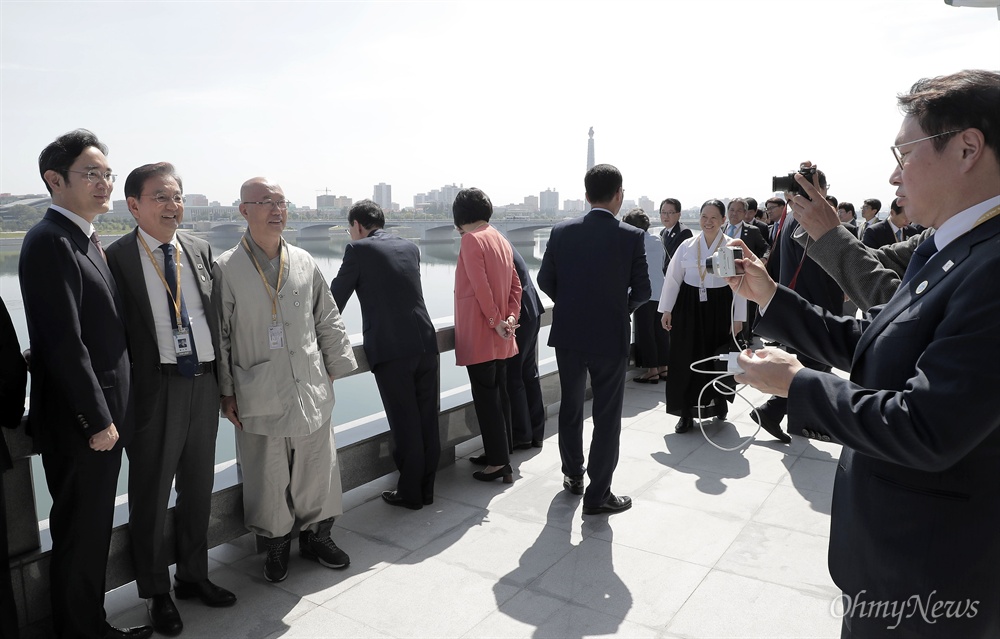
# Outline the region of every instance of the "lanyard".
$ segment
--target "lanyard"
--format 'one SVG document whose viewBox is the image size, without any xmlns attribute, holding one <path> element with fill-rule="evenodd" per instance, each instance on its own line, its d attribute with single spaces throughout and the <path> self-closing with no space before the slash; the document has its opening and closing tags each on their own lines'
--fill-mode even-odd
<svg viewBox="0 0 1000 639">
<path fill-rule="evenodd" d="M 159 264 L 141 233 L 136 233 L 148 257 L 153 265 L 173 304 L 176 317 L 176 325 L 179 329 L 183 327 L 181 315 L 181 304 L 180 251 L 175 247 L 174 253 L 175 255 L 174 267 L 175 271 L 176 291 L 171 291 L 169 286 L 166 281 L 164 273 Z"/>
<path fill-rule="evenodd" d="M 284 265 L 284 253 L 283 246 L 279 245 L 279 268 L 277 280 L 277 285 L 273 292 L 258 262 L 245 237 L 243 237 L 242 243 L 252 260 L 256 269 L 262 280 L 263 284 L 272 304 L 272 324 L 277 326 L 277 292 L 280 288 Z"/>
</svg>

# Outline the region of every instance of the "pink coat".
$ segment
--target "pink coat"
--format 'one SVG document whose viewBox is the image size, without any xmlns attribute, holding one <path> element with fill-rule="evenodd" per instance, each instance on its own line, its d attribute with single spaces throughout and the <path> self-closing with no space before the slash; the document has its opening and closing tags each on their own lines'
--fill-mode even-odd
<svg viewBox="0 0 1000 639">
<path fill-rule="evenodd" d="M 521 284 L 513 266 L 512 248 L 506 239 L 492 226 L 487 225 L 462 235 L 456 271 L 454 320 L 456 365 L 465 366 L 493 360 L 510 358 L 518 352 L 514 338 L 505 339 L 496 332 L 495 326 L 511 315 L 517 318 L 520 312 Z"/>
</svg>

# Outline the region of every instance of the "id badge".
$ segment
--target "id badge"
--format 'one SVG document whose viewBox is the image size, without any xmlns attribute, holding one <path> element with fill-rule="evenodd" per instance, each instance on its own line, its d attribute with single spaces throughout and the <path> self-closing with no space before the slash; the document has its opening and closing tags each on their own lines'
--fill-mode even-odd
<svg viewBox="0 0 1000 639">
<path fill-rule="evenodd" d="M 284 342 L 283 327 L 280 325 L 273 325 L 268 328 L 269 344 L 271 350 L 284 348 L 285 343 Z"/>
<path fill-rule="evenodd" d="M 185 328 L 178 328 L 173 331 L 173 337 L 175 348 L 175 354 L 179 356 L 184 356 L 191 355 L 193 351 L 192 346 L 192 337 L 189 331 Z"/>
<path fill-rule="evenodd" d="M 699 290 L 699 301 L 702 302 L 707 302 L 708 300 L 707 289 L 704 287 L 700 287 Z"/>
</svg>

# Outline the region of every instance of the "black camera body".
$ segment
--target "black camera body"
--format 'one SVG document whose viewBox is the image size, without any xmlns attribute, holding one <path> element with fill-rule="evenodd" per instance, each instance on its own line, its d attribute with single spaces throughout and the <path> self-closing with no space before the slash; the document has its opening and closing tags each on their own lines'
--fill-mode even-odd
<svg viewBox="0 0 1000 639">
<path fill-rule="evenodd" d="M 777 192 L 789 192 L 795 195 L 801 195 L 809 199 L 807 194 L 803 190 L 794 178 L 797 172 L 792 172 L 785 176 L 774 176 L 772 179 L 772 191 Z M 811 184 L 813 181 L 813 177 L 818 171 L 816 167 L 801 168 L 797 173 L 804 176 Z"/>
</svg>

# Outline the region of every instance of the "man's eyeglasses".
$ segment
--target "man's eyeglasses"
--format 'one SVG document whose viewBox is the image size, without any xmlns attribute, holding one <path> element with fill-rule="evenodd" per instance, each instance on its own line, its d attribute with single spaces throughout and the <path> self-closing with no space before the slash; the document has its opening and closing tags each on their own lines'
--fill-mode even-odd
<svg viewBox="0 0 1000 639">
<path fill-rule="evenodd" d="M 95 184 L 99 181 L 104 181 L 112 185 L 116 181 L 117 175 L 110 172 L 110 171 L 102 173 L 94 170 L 82 171 L 67 169 L 67 172 L 70 172 L 84 175 L 90 184 Z"/>
<path fill-rule="evenodd" d="M 185 203 L 185 197 L 181 195 L 168 196 L 164 194 L 158 194 L 154 196 L 150 195 L 139 196 L 142 197 L 147 197 L 153 199 L 158 205 L 163 206 L 170 202 L 178 206 L 179 206 Z"/>
<path fill-rule="evenodd" d="M 275 201 L 269 200 L 265 200 L 261 201 L 246 201 L 242 203 L 247 204 L 252 204 L 264 206 L 268 207 L 272 210 L 276 208 L 282 210 L 286 210 L 288 206 L 288 201 L 284 200 Z"/>
<path fill-rule="evenodd" d="M 957 129 L 929 136 L 915 140 L 891 146 L 890 148 L 901 170 L 903 170 L 903 159 L 905 154 L 899 152 L 900 147 L 906 146 L 952 134 L 962 131 L 962 129 Z"/>
<path fill-rule="evenodd" d="M 784 207 L 777 205 L 773 205 L 771 206 L 766 206 L 765 209 L 768 213 L 770 213 L 774 211 L 779 210 Z"/>
</svg>

